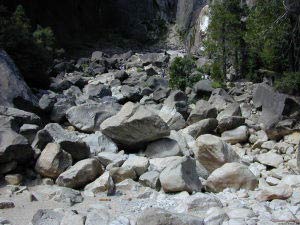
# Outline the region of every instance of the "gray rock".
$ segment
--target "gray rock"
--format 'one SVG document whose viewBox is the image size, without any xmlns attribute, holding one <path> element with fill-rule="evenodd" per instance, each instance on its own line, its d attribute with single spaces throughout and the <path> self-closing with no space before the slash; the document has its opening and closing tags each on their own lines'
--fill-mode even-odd
<svg viewBox="0 0 300 225">
<path fill-rule="evenodd" d="M 36 134 L 40 128 L 39 127 L 38 125 L 32 124 L 25 124 L 21 126 L 19 133 L 25 137 L 26 137 L 30 144 L 31 143 L 32 143 L 34 139 Z"/>
<path fill-rule="evenodd" d="M 272 152 L 268 152 L 266 153 L 260 154 L 256 156 L 257 161 L 264 165 L 265 165 L 277 168 L 282 162 L 283 164 L 283 157 L 280 155 Z"/>
<path fill-rule="evenodd" d="M 286 96 L 277 92 L 276 92 L 269 86 L 267 84 L 261 83 L 262 84 L 257 84 L 254 90 L 253 97 L 253 102 L 256 107 L 262 107 L 262 113 L 260 117 L 259 122 L 264 124 L 266 129 L 268 130 L 281 120 L 283 111 L 285 106 L 285 104 Z"/>
<path fill-rule="evenodd" d="M 256 199 L 260 201 L 271 201 L 275 199 L 280 199 L 285 200 L 291 197 L 293 193 L 293 190 L 287 185 L 279 185 L 275 186 L 266 186 L 262 188 L 263 189 L 259 191 L 256 196 Z"/>
<path fill-rule="evenodd" d="M 88 193 L 89 192 L 95 194 L 107 191 L 109 187 L 109 182 L 110 176 L 108 170 L 101 175 L 101 176 L 91 183 L 85 186 L 84 190 Z"/>
<path fill-rule="evenodd" d="M 39 125 L 41 122 L 41 121 L 40 117 L 33 113 L 24 111 L 19 109 L 2 106 L 0 104 L 0 115 L 3 116 L 7 117 L 11 117 L 13 118 L 13 122 L 20 127 L 24 124 L 35 124 Z"/>
<path fill-rule="evenodd" d="M 145 153 L 146 156 L 150 158 L 163 158 L 171 156 L 182 156 L 182 153 L 181 148 L 177 141 L 173 139 L 169 138 L 164 138 L 159 140 L 158 140 L 151 143 L 147 146 Z"/>
<path fill-rule="evenodd" d="M 194 123 L 187 127 L 182 130 L 183 132 L 188 134 L 194 138 L 196 139 L 197 138 L 201 135 L 210 133 L 214 131 L 217 127 L 218 126 L 218 122 L 217 120 L 213 118 L 208 118 L 210 119 L 205 119 L 198 122 Z"/>
<path fill-rule="evenodd" d="M 75 204 L 83 202 L 83 198 L 80 191 L 75 190 L 70 188 L 62 187 L 58 187 L 52 194 L 53 197 L 50 198 L 54 200 L 54 201 L 66 203 L 67 205 L 72 206 Z"/>
<path fill-rule="evenodd" d="M 61 148 L 59 144 L 51 143 L 49 143 L 42 152 L 37 161 L 35 166 L 35 170 L 40 174 L 45 177 L 53 178 L 55 179 L 62 173 L 70 167 L 72 166 L 72 156 Z"/>
<path fill-rule="evenodd" d="M 171 130 L 178 130 L 182 129 L 185 125 L 186 123 L 184 117 L 177 111 L 175 107 L 171 107 L 167 105 L 163 105 L 159 113 L 159 115 L 167 124 Z"/>
<path fill-rule="evenodd" d="M 91 155 L 96 156 L 100 153 L 103 152 L 110 152 L 115 153 L 118 151 L 118 147 L 117 146 L 110 138 L 103 134 L 99 131 L 94 132 L 96 133 L 84 135 L 82 140 L 89 146 Z"/>
<path fill-rule="evenodd" d="M 203 100 L 199 100 L 196 104 L 195 108 L 191 111 L 189 118 L 187 119 L 187 123 L 190 125 L 204 119 L 211 118 L 216 118 L 217 116 L 217 109 L 209 104 L 207 101 Z"/>
<path fill-rule="evenodd" d="M 111 96 L 112 94 L 112 93 L 108 86 L 104 85 L 100 83 L 94 82 L 95 83 L 90 83 L 85 86 L 83 90 L 84 96 L 85 94 L 88 98 L 89 99 L 102 98 L 106 96 Z"/>
<path fill-rule="evenodd" d="M 119 167 L 127 160 L 128 156 L 123 154 L 118 153 L 106 152 L 102 152 L 97 155 L 97 159 L 101 162 L 102 165 L 107 166 L 112 163 L 117 167 Z"/>
<path fill-rule="evenodd" d="M 66 113 L 71 107 L 75 106 L 75 102 L 71 99 L 65 98 L 59 98 L 55 104 L 53 105 L 52 110 L 50 116 L 51 121 L 54 122 L 58 122 L 56 123 L 62 122 L 66 120 Z"/>
<path fill-rule="evenodd" d="M 126 103 L 118 114 L 104 121 L 101 125 L 101 129 L 103 133 L 117 142 L 126 146 L 130 147 L 136 147 L 137 145 L 145 143 L 159 139 L 170 134 L 169 128 L 165 122 L 154 112 L 144 106 L 135 105 L 130 102 Z"/>
<path fill-rule="evenodd" d="M 123 167 L 117 167 L 110 169 L 109 174 L 112 178 L 114 182 L 115 183 L 119 183 L 127 179 L 133 179 L 133 181 L 137 177 L 135 172 L 133 168 Z"/>
<path fill-rule="evenodd" d="M 61 222 L 63 218 L 63 214 L 54 210 L 48 209 L 39 209 L 34 215 L 32 221 L 31 220 L 32 225 L 61 225 Z"/>
<path fill-rule="evenodd" d="M 170 156 L 172 157 L 160 158 L 156 158 L 148 160 L 150 161 L 149 171 L 156 171 L 160 172 L 162 171 L 169 165 L 176 161 L 180 160 L 182 158 L 179 156 Z"/>
<path fill-rule="evenodd" d="M 245 118 L 243 117 L 235 116 L 231 116 L 229 117 L 225 117 L 218 121 L 218 125 L 217 130 L 219 133 L 222 133 L 229 130 L 232 130 L 245 124 Z"/>
<path fill-rule="evenodd" d="M 200 191 L 202 186 L 200 181 L 197 175 L 196 166 L 196 161 L 189 157 L 183 157 L 183 158 L 171 164 L 170 164 L 161 172 L 160 177 L 161 186 L 165 192 L 175 192 L 186 191 L 190 193 L 194 191 Z"/>
<path fill-rule="evenodd" d="M 184 214 L 178 214 L 169 212 L 162 209 L 154 208 L 149 208 L 142 212 L 142 214 L 138 217 L 137 221 L 137 225 L 146 225 L 144 224 L 151 225 L 164 225 L 168 224 L 177 225 L 204 225 L 203 219 L 196 217 Z"/>
<path fill-rule="evenodd" d="M 23 136 L 10 129 L 6 129 L 2 130 L 0 128 L 0 163 L 7 163 L 12 161 L 16 161 L 22 163 L 26 163 L 32 159 L 34 154 L 34 152 L 29 143 L 27 139 Z"/>
<path fill-rule="evenodd" d="M 200 95 L 204 95 L 211 94 L 214 89 L 212 86 L 212 81 L 208 80 L 202 80 L 198 82 L 193 86 L 195 87 L 193 87 L 196 94 L 202 96 Z"/>
<path fill-rule="evenodd" d="M 222 140 L 223 140 L 231 144 L 243 143 L 248 141 L 249 136 L 248 129 L 246 126 L 241 126 L 237 128 L 236 129 L 223 132 L 221 136 Z"/>
<path fill-rule="evenodd" d="M 147 53 L 142 55 L 141 54 L 140 58 L 142 65 L 142 66 L 146 66 L 150 64 L 153 64 L 155 66 L 161 67 L 161 66 L 169 61 L 169 55 L 168 55 L 164 53 Z"/>
<path fill-rule="evenodd" d="M 78 162 L 70 168 L 64 172 L 57 178 L 56 183 L 60 186 L 72 188 L 80 188 L 89 183 L 93 181 L 102 174 L 103 174 L 103 170 L 101 165 L 99 161 L 96 159 L 90 158 L 92 159 L 86 159 Z"/>
<path fill-rule="evenodd" d="M 240 158 L 237 154 L 231 147 L 231 146 L 226 143 L 223 141 L 218 137 L 211 135 L 202 135 L 197 139 L 197 143 L 198 149 L 196 149 L 195 156 L 198 161 L 207 169 L 209 173 L 220 167 L 226 163 L 233 162 L 237 162 L 241 159 Z"/>
<path fill-rule="evenodd" d="M 90 156 L 90 152 L 89 147 L 75 132 L 65 130 L 58 124 L 52 123 L 47 125 L 41 130 L 37 133 L 35 138 L 32 144 L 33 148 L 38 150 L 40 151 L 45 148 L 45 146 L 49 143 L 54 142 L 58 144 L 67 152 L 71 154 L 74 161 L 75 161 L 87 158 Z"/>
<path fill-rule="evenodd" d="M 80 130 L 87 132 L 94 132 L 100 130 L 100 126 L 103 121 L 117 114 L 117 113 L 120 109 L 121 108 L 119 104 L 111 102 L 102 102 L 104 103 L 94 104 L 89 104 L 89 103 L 78 106 L 75 106 L 71 108 L 66 112 L 66 116 L 69 122 L 74 126 Z"/>
<path fill-rule="evenodd" d="M 161 187 L 160 181 L 159 178 L 160 173 L 156 171 L 149 171 L 140 176 L 139 181 L 142 185 L 149 187 L 153 189 L 159 190 Z"/>
<path fill-rule="evenodd" d="M 129 168 L 129 169 L 133 169 L 137 175 L 138 176 L 140 176 L 148 170 L 149 164 L 149 160 L 145 157 L 137 156 L 133 154 L 130 154 L 127 160 L 123 163 L 122 167 Z"/>
<path fill-rule="evenodd" d="M 37 107 L 38 101 L 31 91 L 23 79 L 13 61 L 4 50 L 0 50 L 0 75 L 1 73 L 0 80 L 0 105 L 5 106 L 13 107 L 15 106 L 23 108 L 26 104 Z M 45 81 L 46 80 L 40 79 L 36 79 Z"/>
<path fill-rule="evenodd" d="M 209 176 L 207 180 L 206 185 L 209 190 L 214 192 L 218 192 L 222 191 L 227 188 L 232 188 L 238 190 L 240 189 L 253 190 L 257 187 L 258 183 L 258 180 L 250 170 L 245 166 L 241 164 L 237 163 L 226 163 L 221 167 L 213 171 L 211 175 Z"/>
<path fill-rule="evenodd" d="M 231 103 L 233 104 L 229 104 L 223 111 L 218 114 L 217 118 L 219 121 L 225 118 L 230 117 L 237 116 L 241 116 L 241 110 L 239 104 L 235 103 Z"/>
<path fill-rule="evenodd" d="M 234 103 L 234 99 L 223 89 L 215 89 L 212 93 L 210 99 L 208 101 L 213 107 L 217 108 L 218 111 L 221 111 L 226 109 L 230 104 Z"/>
</svg>

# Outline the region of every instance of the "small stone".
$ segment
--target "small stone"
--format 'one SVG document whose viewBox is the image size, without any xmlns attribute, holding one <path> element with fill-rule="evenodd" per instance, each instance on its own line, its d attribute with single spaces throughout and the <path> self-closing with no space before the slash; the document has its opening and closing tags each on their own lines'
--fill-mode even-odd
<svg viewBox="0 0 300 225">
<path fill-rule="evenodd" d="M 268 186 L 270 187 L 265 186 L 261 191 L 259 191 L 256 197 L 257 200 L 262 201 L 270 201 L 276 199 L 280 199 L 284 200 L 287 199 L 292 196 L 293 192 L 293 191 L 289 186 L 285 185 L 278 185 L 276 186 Z"/>
<path fill-rule="evenodd" d="M 257 156 L 257 161 L 261 163 L 262 164 L 273 167 L 277 168 L 282 162 L 283 164 L 283 158 L 282 156 L 272 152 L 266 152 L 268 153 L 264 153 Z"/>
<path fill-rule="evenodd" d="M 20 185 L 23 179 L 23 176 L 20 174 L 9 174 L 11 175 L 6 175 L 5 178 L 6 183 L 10 185 Z"/>
</svg>

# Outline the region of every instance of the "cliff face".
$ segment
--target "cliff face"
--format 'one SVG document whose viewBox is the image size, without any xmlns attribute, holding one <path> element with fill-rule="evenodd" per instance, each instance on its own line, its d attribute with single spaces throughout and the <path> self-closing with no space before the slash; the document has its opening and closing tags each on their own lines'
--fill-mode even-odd
<svg viewBox="0 0 300 225">
<path fill-rule="evenodd" d="M 61 42 L 65 42 L 70 38 L 95 35 L 101 31 L 113 30 L 122 34 L 130 38 L 134 38 L 143 41 L 148 39 L 147 34 L 153 29 L 153 25 L 160 24 L 160 20 L 167 22 L 171 22 L 175 19 L 177 4 L 177 0 L 117 0 L 113 1 L 107 0 L 90 0 L 86 1 L 82 0 L 42 0 L 29 0 L 25 1 L 21 0 L 1 0 L 0 3 L 3 4 L 13 11 L 17 5 L 22 4 L 25 9 L 27 14 L 34 23 L 44 26 L 51 26 L 54 30 L 58 38 Z"/>
</svg>

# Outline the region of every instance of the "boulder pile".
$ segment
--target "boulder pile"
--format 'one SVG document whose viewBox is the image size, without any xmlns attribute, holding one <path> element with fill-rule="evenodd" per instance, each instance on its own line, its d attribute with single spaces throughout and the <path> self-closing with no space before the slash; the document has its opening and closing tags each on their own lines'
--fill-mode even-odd
<svg viewBox="0 0 300 225">
<path fill-rule="evenodd" d="M 27 192 L 33 202 L 46 199 L 68 205 L 64 210 L 53 207 L 37 210 L 31 221 L 31 225 L 52 224 L 64 225 L 71 224 L 89 225 L 98 224 L 123 225 L 208 224 L 298 224 L 300 220 L 300 106 L 299 99 L 278 93 L 265 83 L 255 84 L 248 82 L 233 83 L 226 89 L 214 88 L 209 80 L 201 81 L 185 91 L 171 90 L 168 86 L 168 78 L 164 72 L 176 52 L 134 54 L 130 53 L 109 56 L 102 52 L 94 52 L 90 58 L 82 58 L 77 61 L 63 62 L 73 69 L 66 71 L 61 62 L 54 67 L 57 76 L 53 77 L 49 90 L 37 90 L 34 98 L 24 81 L 12 82 L 10 88 L 21 92 L 7 92 L 7 86 L 0 86 L 1 100 L 10 101 L 5 104 L 0 101 L 0 175 L 10 191 L 11 201 Z M 38 111 L 30 111 L 13 104 L 13 98 L 23 94 L 25 100 L 38 101 Z M 2 77 L 14 72 L 10 61 L 0 68 L 0 79 L 22 79 L 17 76 Z M 13 208 L 19 204 L 0 199 L 0 207 Z M 0 224 L 11 224 L 7 220 L 0 218 Z M 77 203 L 79 208 L 69 208 Z"/>
</svg>

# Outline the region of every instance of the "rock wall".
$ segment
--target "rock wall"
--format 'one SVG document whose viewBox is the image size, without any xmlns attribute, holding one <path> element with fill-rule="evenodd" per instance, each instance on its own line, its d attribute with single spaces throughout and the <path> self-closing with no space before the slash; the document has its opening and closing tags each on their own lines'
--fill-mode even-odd
<svg viewBox="0 0 300 225">
<path fill-rule="evenodd" d="M 175 17 L 177 4 L 177 0 L 118 0 L 114 1 L 104 0 L 91 0 L 87 1 L 79 0 L 67 0 L 63 1 L 55 0 L 48 0 L 44 1 L 32 0 L 25 1 L 19 0 L 2 0 L 3 4 L 13 11 L 17 5 L 22 4 L 33 23 L 45 26 L 51 26 L 54 30 L 59 41 L 64 43 L 76 37 L 90 37 L 99 34 L 103 34 L 103 30 L 113 30 L 120 34 L 143 41 L 148 39 L 148 33 L 154 29 L 153 25 L 160 26 L 160 20 L 167 22 L 173 21 Z"/>
</svg>

